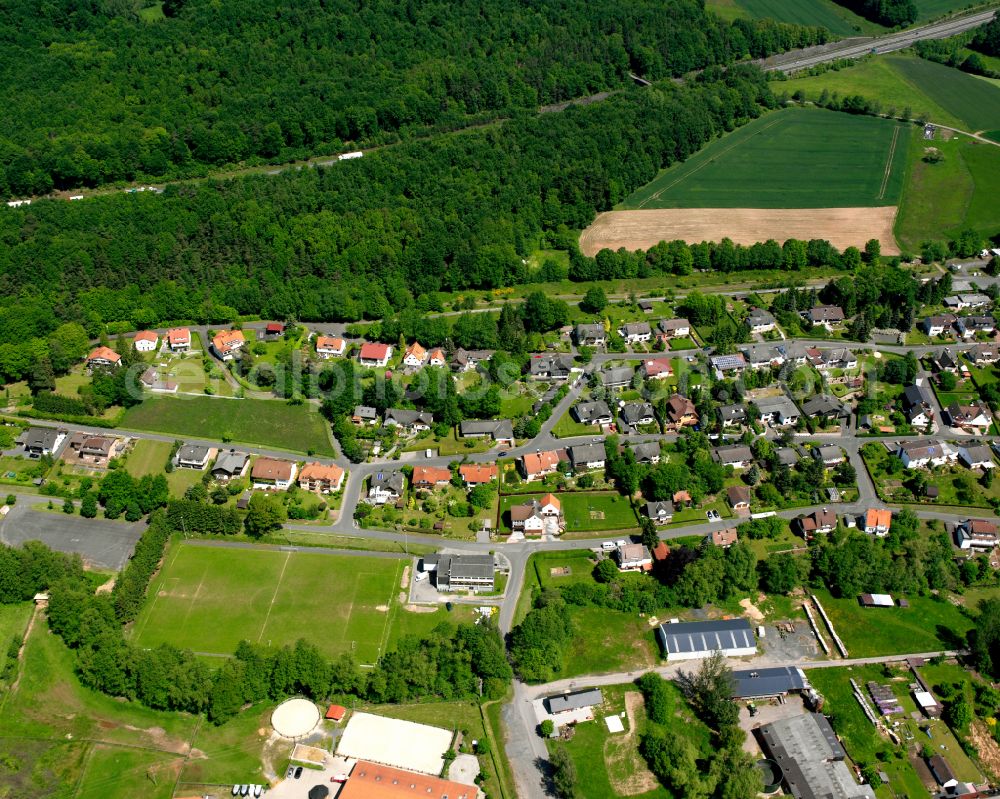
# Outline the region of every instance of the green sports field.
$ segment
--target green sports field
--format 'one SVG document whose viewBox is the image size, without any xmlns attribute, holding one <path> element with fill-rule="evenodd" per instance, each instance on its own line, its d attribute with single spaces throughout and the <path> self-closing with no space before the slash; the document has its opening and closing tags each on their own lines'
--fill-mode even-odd
<svg viewBox="0 0 1000 799">
<path fill-rule="evenodd" d="M 150 398 L 126 411 L 121 427 L 170 434 L 180 438 L 189 437 L 258 445 L 292 451 L 330 455 L 334 454 L 327 431 L 327 424 L 311 404 L 292 405 L 276 400 L 232 400 L 207 397 Z"/>
<path fill-rule="evenodd" d="M 216 548 L 184 543 L 172 545 L 162 570 L 151 585 L 147 601 L 133 628 L 133 638 L 143 648 L 168 643 L 200 653 L 230 655 L 241 640 L 282 645 L 304 638 L 314 643 L 330 658 L 349 651 L 359 663 L 371 664 L 385 651 L 397 614 L 404 613 L 395 600 L 406 560 L 259 549 Z"/>
<path fill-rule="evenodd" d="M 906 129 L 889 120 L 850 115 L 813 108 L 790 108 L 769 114 L 713 142 L 685 162 L 671 166 L 625 200 L 620 209 L 686 208 L 802 208 L 857 207 L 895 205 L 900 195 L 909 140 Z"/>
</svg>

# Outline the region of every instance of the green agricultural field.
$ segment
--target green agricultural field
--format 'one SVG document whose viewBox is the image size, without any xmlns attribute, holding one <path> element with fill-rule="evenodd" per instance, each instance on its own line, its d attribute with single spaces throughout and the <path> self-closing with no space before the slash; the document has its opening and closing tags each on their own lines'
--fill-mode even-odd
<svg viewBox="0 0 1000 799">
<path fill-rule="evenodd" d="M 310 404 L 292 405 L 276 400 L 233 400 L 205 397 L 184 398 L 151 398 L 126 411 L 122 424 L 124 428 L 159 432 L 178 436 L 261 445 L 305 453 L 310 451 L 322 455 L 334 455 L 327 430 L 327 424 Z"/>
<path fill-rule="evenodd" d="M 736 0 L 735 4 L 753 18 L 770 18 L 781 22 L 823 27 L 840 36 L 852 36 L 860 33 L 875 34 L 884 30 L 881 26 L 872 23 L 829 0 Z"/>
<path fill-rule="evenodd" d="M 909 141 L 905 128 L 890 120 L 850 115 L 813 108 L 788 108 L 767 115 L 709 144 L 694 156 L 661 172 L 654 180 L 636 191 L 621 204 L 622 209 L 683 208 L 812 208 L 896 205 L 902 185 Z"/>
<path fill-rule="evenodd" d="M 896 237 L 904 248 L 917 251 L 924 240 L 944 240 L 969 226 L 987 238 L 1000 234 L 1000 209 L 994 199 L 994 188 L 1000 178 L 1000 149 L 959 135 L 947 141 L 937 138 L 932 142 L 924 141 L 919 130 L 913 131 L 903 197 L 899 207 L 895 231 Z M 935 164 L 923 161 L 925 150 L 934 146 L 944 158 Z"/>
<path fill-rule="evenodd" d="M 802 74 L 785 81 L 776 81 L 771 84 L 773 92 L 779 96 L 785 95 L 792 96 L 800 91 L 806 101 L 815 102 L 824 91 L 841 96 L 859 95 L 881 103 L 882 111 L 893 116 L 902 116 L 908 108 L 912 118 L 925 117 L 937 123 L 959 128 L 964 128 L 963 120 L 944 108 L 903 75 L 898 66 L 905 61 L 914 60 L 916 56 L 895 56 L 871 57 L 839 70 L 830 70 L 814 76 Z"/>
<path fill-rule="evenodd" d="M 315 643 L 330 658 L 351 651 L 360 663 L 373 663 L 386 649 L 393 613 L 406 613 L 395 603 L 405 559 L 327 555 L 321 553 L 220 549 L 183 543 L 171 547 L 163 568 L 151 586 L 147 603 L 134 626 L 133 637 L 140 646 L 153 647 L 164 642 L 203 653 L 230 654 L 241 640 L 276 644 L 292 643 L 303 637 Z"/>
<path fill-rule="evenodd" d="M 838 634 L 847 647 L 851 657 L 865 657 L 960 648 L 964 647 L 966 634 L 973 626 L 973 621 L 952 603 L 943 598 L 938 600 L 931 597 L 909 596 L 910 608 L 864 608 L 858 602 L 857 597 L 834 598 L 824 589 L 817 589 L 813 592 L 818 597 Z"/>
<path fill-rule="evenodd" d="M 895 67 L 905 80 L 916 86 L 933 101 L 964 122 L 966 128 L 974 131 L 1000 128 L 1000 89 L 989 82 L 981 80 L 957 69 L 920 58 L 905 58 L 891 57 Z"/>
</svg>

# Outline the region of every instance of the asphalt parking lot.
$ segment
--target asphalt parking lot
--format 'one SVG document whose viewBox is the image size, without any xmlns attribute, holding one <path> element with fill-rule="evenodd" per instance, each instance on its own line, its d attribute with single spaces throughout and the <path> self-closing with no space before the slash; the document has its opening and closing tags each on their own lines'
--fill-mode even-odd
<svg viewBox="0 0 1000 799">
<path fill-rule="evenodd" d="M 23 503 L 14 506 L 0 524 L 0 541 L 9 545 L 16 546 L 31 540 L 41 541 L 56 551 L 80 554 L 86 564 L 92 568 L 118 571 L 124 567 L 145 527 L 144 522 L 132 523 L 83 518 L 79 516 L 34 510 Z"/>
</svg>

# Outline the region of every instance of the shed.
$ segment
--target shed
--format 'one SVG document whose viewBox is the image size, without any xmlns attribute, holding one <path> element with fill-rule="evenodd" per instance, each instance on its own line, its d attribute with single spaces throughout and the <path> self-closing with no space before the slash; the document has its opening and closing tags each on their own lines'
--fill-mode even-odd
<svg viewBox="0 0 1000 799">
<path fill-rule="evenodd" d="M 325 718 L 339 723 L 344 717 L 346 713 L 346 708 L 340 705 L 331 704 L 328 709 L 325 715 Z"/>
<path fill-rule="evenodd" d="M 860 604 L 865 607 L 894 607 L 895 603 L 891 595 L 885 594 L 862 594 L 859 598 Z"/>
</svg>

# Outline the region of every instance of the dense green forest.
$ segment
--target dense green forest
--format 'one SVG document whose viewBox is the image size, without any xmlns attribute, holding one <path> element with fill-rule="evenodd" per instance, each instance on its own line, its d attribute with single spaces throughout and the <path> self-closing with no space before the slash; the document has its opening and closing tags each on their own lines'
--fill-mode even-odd
<svg viewBox="0 0 1000 799">
<path fill-rule="evenodd" d="M 703 0 L 632 0 L 616 3 L 590 3 L 583 0 L 536 0 L 530 3 L 499 0 L 369 0 L 246 0 L 237 4 L 202 0 L 173 0 L 164 6 L 167 18 L 140 12 L 139 0 L 0 0 L 0 100 L 5 110 L 0 146 L 0 195 L 43 194 L 55 188 L 91 186 L 114 181 L 204 174 L 212 166 L 243 161 L 285 161 L 342 150 L 348 143 L 392 141 L 416 130 L 449 128 L 630 84 L 629 71 L 656 80 L 706 67 L 825 41 L 828 32 L 765 20 L 724 22 L 705 11 Z"/>
<path fill-rule="evenodd" d="M 32 363 L 57 325 L 73 321 L 95 337 L 104 322 L 126 320 L 138 325 L 181 319 L 222 323 L 240 314 L 307 320 L 380 319 L 433 292 L 502 286 L 539 279 L 524 263 L 542 233 L 566 249 L 574 247 L 569 229 L 587 226 L 597 210 L 609 208 L 664 167 L 697 151 L 708 139 L 761 114 L 774 98 L 757 68 L 710 69 L 689 85 L 634 89 L 597 104 L 507 122 L 502 126 L 398 145 L 353 162 L 298 172 L 174 186 L 161 196 L 113 194 L 77 203 L 42 201 L 15 209 L 0 207 L 0 363 L 8 375 L 7 362 Z M 640 267 L 637 259 L 621 259 L 622 278 Z"/>
</svg>

